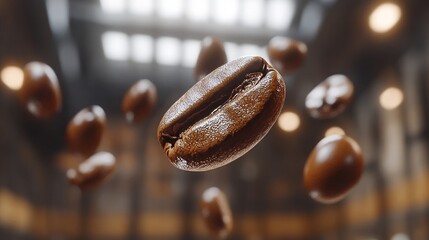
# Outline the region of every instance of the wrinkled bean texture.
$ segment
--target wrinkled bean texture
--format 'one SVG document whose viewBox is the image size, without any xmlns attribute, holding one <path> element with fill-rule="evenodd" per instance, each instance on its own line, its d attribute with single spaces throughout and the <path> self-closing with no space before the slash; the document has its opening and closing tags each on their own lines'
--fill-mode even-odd
<svg viewBox="0 0 429 240">
<path fill-rule="evenodd" d="M 180 169 L 191 171 L 206 171 L 220 167 L 238 158 L 247 152 L 263 138 L 276 121 L 284 103 L 286 92 L 286 88 L 282 76 L 261 57 L 254 56 L 252 57 L 243 57 L 230 62 L 220 67 L 195 84 L 176 102 L 170 108 L 161 119 L 158 129 L 158 139 L 166 154 L 174 165 Z"/>
</svg>

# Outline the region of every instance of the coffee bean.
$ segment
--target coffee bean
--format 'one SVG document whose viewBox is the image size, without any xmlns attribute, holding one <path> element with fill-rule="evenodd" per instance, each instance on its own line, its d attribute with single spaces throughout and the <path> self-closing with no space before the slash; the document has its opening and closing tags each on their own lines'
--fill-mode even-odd
<svg viewBox="0 0 429 240">
<path fill-rule="evenodd" d="M 343 112 L 351 100 L 353 96 L 354 88 L 353 84 L 346 76 L 342 75 L 333 75 L 328 78 L 319 84 L 307 95 L 305 103 L 307 109 L 310 115 L 315 118 L 331 118 L 336 116 Z"/>
<path fill-rule="evenodd" d="M 319 142 L 308 157 L 304 170 L 304 184 L 311 197 L 317 201 L 324 203 L 333 203 L 342 199 L 357 183 L 361 177 L 364 169 L 364 163 L 362 154 L 359 146 L 352 138 L 342 135 L 330 135 Z"/>
<path fill-rule="evenodd" d="M 29 111 L 35 116 L 42 119 L 50 118 L 61 109 L 62 101 L 58 80 L 56 75 L 52 68 L 45 64 L 40 62 L 30 62 L 24 66 L 24 79 L 23 84 L 19 91 L 19 95 L 21 100 L 26 106 Z"/>
<path fill-rule="evenodd" d="M 122 109 L 125 115 L 126 119 L 130 122 L 138 123 L 144 120 L 149 114 L 153 109 L 156 103 L 157 95 L 156 88 L 151 81 L 145 79 L 139 81 L 132 86 L 125 95 L 123 99 L 122 105 Z"/>
<path fill-rule="evenodd" d="M 67 127 L 66 136 L 69 149 L 74 152 L 78 153 L 84 156 L 84 157 L 88 157 L 94 153 L 98 147 L 100 143 L 103 133 L 106 127 L 106 119 L 104 110 L 99 106 L 95 105 L 84 109 L 77 113 L 69 123 Z"/>
<path fill-rule="evenodd" d="M 267 49 L 268 55 L 274 67 L 283 73 L 289 73 L 294 71 L 298 69 L 303 63 L 306 57 L 307 53 L 307 48 L 306 44 L 297 40 L 291 39 L 286 37 L 276 36 L 271 39 L 267 45 Z"/>
<path fill-rule="evenodd" d="M 214 235 L 218 237 L 223 238 L 227 237 L 232 231 L 233 225 L 233 219 L 231 210 L 227 199 L 224 193 L 219 189 L 215 187 L 208 188 L 210 189 L 205 190 L 200 200 L 200 212 L 204 222 L 208 230 Z"/>
<path fill-rule="evenodd" d="M 219 38 L 213 37 L 207 37 L 203 39 L 201 44 L 201 48 L 196 64 L 194 71 L 195 78 L 199 80 L 201 79 L 214 70 L 219 67 L 227 63 L 227 58 L 223 44 Z"/>
<path fill-rule="evenodd" d="M 256 145 L 266 134 L 276 121 L 285 101 L 286 88 L 282 76 L 262 58 L 254 56 L 255 57 L 243 57 L 230 62 L 217 69 L 198 82 L 191 88 L 176 102 L 168 110 L 160 122 L 158 129 L 158 139 L 170 161 L 180 169 L 191 171 L 206 171 L 220 167 L 240 157 Z"/>
<path fill-rule="evenodd" d="M 100 185 L 113 171 L 115 167 L 116 162 L 115 158 L 111 153 L 105 152 L 98 152 L 85 161 L 80 164 L 76 169 L 69 169 L 67 172 L 67 176 L 71 184 L 75 185 L 84 190 L 88 190 L 93 189 Z"/>
</svg>

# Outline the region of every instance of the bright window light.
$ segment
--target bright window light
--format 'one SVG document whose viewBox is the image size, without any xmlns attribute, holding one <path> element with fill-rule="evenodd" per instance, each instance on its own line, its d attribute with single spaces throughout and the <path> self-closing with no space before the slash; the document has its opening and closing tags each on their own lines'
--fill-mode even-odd
<svg viewBox="0 0 429 240">
<path fill-rule="evenodd" d="M 341 135 L 345 135 L 345 133 L 343 129 L 339 127 L 335 126 L 333 127 L 329 127 L 331 128 L 327 129 L 325 133 L 325 137 L 332 135 L 337 135 L 337 134 Z"/>
<path fill-rule="evenodd" d="M 194 21 L 199 22 L 207 21 L 210 14 L 210 1 L 208 0 L 188 0 L 187 15 L 189 19 Z"/>
<path fill-rule="evenodd" d="M 287 30 L 291 23 L 295 10 L 295 5 L 294 1 L 290 0 L 271 0 L 267 2 L 266 14 L 265 17 L 267 26 L 272 29 L 279 30 Z"/>
<path fill-rule="evenodd" d="M 157 39 L 156 44 L 156 59 L 157 63 L 165 65 L 177 65 L 180 63 L 181 59 L 181 43 L 179 39 L 170 37 L 161 37 Z"/>
<path fill-rule="evenodd" d="M 267 62 L 271 64 L 269 58 L 267 51 L 266 46 L 264 46 L 260 48 L 260 56 L 264 58 Z"/>
<path fill-rule="evenodd" d="M 300 119 L 298 115 L 296 113 L 292 112 L 283 112 L 278 119 L 278 124 L 280 128 L 284 131 L 288 132 L 292 132 L 296 130 L 299 127 L 300 123 Z"/>
<path fill-rule="evenodd" d="M 410 240 L 410 238 L 407 234 L 403 233 L 397 233 L 391 237 L 391 240 Z"/>
<path fill-rule="evenodd" d="M 246 26 L 253 27 L 258 27 L 262 25 L 264 18 L 264 1 L 262 0 L 247 0 L 242 2 L 241 11 L 241 23 Z"/>
<path fill-rule="evenodd" d="M 129 57 L 129 39 L 127 35 L 123 33 L 119 32 L 114 32 L 111 31 L 103 33 L 102 38 L 102 44 L 104 53 L 106 58 L 113 60 L 117 60 L 124 61 L 128 59 Z"/>
<path fill-rule="evenodd" d="M 152 37 L 148 35 L 135 35 L 131 37 L 131 44 L 132 48 L 131 55 L 132 59 L 137 62 L 148 63 L 152 61 L 153 57 L 153 49 L 154 41 L 153 37 Z"/>
<path fill-rule="evenodd" d="M 213 17 L 216 23 L 231 25 L 234 24 L 238 20 L 239 10 L 240 5 L 239 4 L 239 0 L 214 0 L 214 6 Z"/>
<path fill-rule="evenodd" d="M 228 60 L 230 61 L 238 58 L 239 56 L 240 58 L 240 51 L 239 46 L 235 43 L 230 42 L 226 42 L 225 41 L 224 46 L 227 56 Z"/>
<path fill-rule="evenodd" d="M 382 92 L 379 98 L 380 103 L 383 108 L 387 110 L 392 110 L 396 108 L 402 103 L 403 99 L 403 94 L 401 90 L 397 88 L 393 87 L 390 87 L 388 88 Z"/>
<path fill-rule="evenodd" d="M 100 0 L 101 6 L 103 11 L 107 13 L 120 13 L 124 12 L 126 4 L 125 0 Z"/>
<path fill-rule="evenodd" d="M 252 55 L 252 56 L 256 55 L 260 55 L 260 47 L 256 45 L 252 44 L 242 44 L 240 47 L 240 56 L 247 56 Z"/>
<path fill-rule="evenodd" d="M 24 79 L 24 75 L 23 71 L 19 68 L 14 66 L 6 66 L 1 72 L 1 79 L 4 84 L 9 88 L 13 90 L 18 90 L 22 87 Z"/>
<path fill-rule="evenodd" d="M 196 40 L 194 40 L 188 39 L 190 40 L 185 40 L 183 43 L 183 55 L 182 64 L 187 67 L 194 67 L 201 47 L 201 45 L 200 41 Z"/>
<path fill-rule="evenodd" d="M 184 0 L 158 0 L 157 3 L 157 10 L 160 17 L 170 19 L 176 19 L 181 17 L 183 13 L 184 7 Z"/>
<path fill-rule="evenodd" d="M 381 33 L 387 32 L 393 28 L 399 21 L 401 17 L 401 8 L 397 5 L 393 3 L 384 3 L 380 5 L 379 5 L 371 14 L 369 18 L 369 24 L 371 28 L 374 32 Z"/>
<path fill-rule="evenodd" d="M 154 0 L 129 0 L 129 9 L 130 13 L 137 15 L 149 15 L 153 14 L 154 10 Z"/>
</svg>

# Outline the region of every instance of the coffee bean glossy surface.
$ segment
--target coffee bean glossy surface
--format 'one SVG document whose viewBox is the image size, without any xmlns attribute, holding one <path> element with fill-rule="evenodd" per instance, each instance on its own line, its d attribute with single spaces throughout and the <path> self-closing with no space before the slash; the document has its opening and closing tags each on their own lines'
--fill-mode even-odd
<svg viewBox="0 0 429 240">
<path fill-rule="evenodd" d="M 126 117 L 127 121 L 137 123 L 143 121 L 150 113 L 153 109 L 156 103 L 157 95 L 156 87 L 150 80 L 145 79 L 139 81 L 132 86 L 125 95 L 122 104 L 122 110 Z"/>
<path fill-rule="evenodd" d="M 354 89 L 353 83 L 346 76 L 337 74 L 339 75 L 333 75 L 328 78 L 319 84 L 307 95 L 305 103 L 307 109 L 310 115 L 315 118 L 331 118 L 336 116 L 343 112 L 353 97 Z"/>
<path fill-rule="evenodd" d="M 88 190 L 93 189 L 100 185 L 115 169 L 116 160 L 114 156 L 110 153 L 106 152 L 98 152 L 83 162 L 75 169 L 69 169 L 67 172 L 67 176 L 71 184 L 75 185 L 84 190 Z"/>
<path fill-rule="evenodd" d="M 223 44 L 221 40 L 215 37 L 207 37 L 203 39 L 201 45 L 201 49 L 195 66 L 194 73 L 196 79 L 199 80 L 201 79 L 214 70 L 219 67 L 227 63 L 227 58 L 225 50 Z"/>
<path fill-rule="evenodd" d="M 19 95 L 21 100 L 26 106 L 29 111 L 35 116 L 43 119 L 51 117 L 56 113 L 60 111 L 62 103 L 62 99 L 59 85 L 57 77 L 52 68 L 45 64 L 40 62 L 30 62 L 24 66 L 24 79 L 23 84 L 19 91 Z"/>
<path fill-rule="evenodd" d="M 357 183 L 361 177 L 364 169 L 364 163 L 362 154 L 359 145 L 350 137 L 343 135 L 330 135 L 319 142 L 308 157 L 304 170 L 304 184 L 311 197 L 317 201 L 324 203 L 333 203 L 342 199 Z"/>
<path fill-rule="evenodd" d="M 177 168 L 190 171 L 205 171 L 220 167 L 238 158 L 247 152 L 263 138 L 276 121 L 284 103 L 286 88 L 282 76 L 261 57 L 243 57 L 230 62 L 217 69 L 198 82 L 192 87 L 176 102 L 170 108 L 161 119 L 158 129 L 158 138 L 160 143 L 169 159 Z"/>
<path fill-rule="evenodd" d="M 73 152 L 79 153 L 85 157 L 88 157 L 94 153 L 97 149 L 101 141 L 103 133 L 106 127 L 106 118 L 104 110 L 99 106 L 95 105 L 84 109 L 77 113 L 69 123 L 67 127 L 66 137 L 69 149 Z"/>
<path fill-rule="evenodd" d="M 277 36 L 272 38 L 269 42 L 267 46 L 267 50 L 270 60 L 274 67 L 283 73 L 289 73 L 294 71 L 298 69 L 303 63 L 306 57 L 307 53 L 307 48 L 306 44 L 300 41 L 285 37 Z"/>
<path fill-rule="evenodd" d="M 200 200 L 200 212 L 204 222 L 208 230 L 214 235 L 218 237 L 223 238 L 227 237 L 232 231 L 233 227 L 233 219 L 231 210 L 227 199 L 225 194 L 219 189 L 215 187 L 212 187 L 206 190 L 205 190 Z"/>
</svg>

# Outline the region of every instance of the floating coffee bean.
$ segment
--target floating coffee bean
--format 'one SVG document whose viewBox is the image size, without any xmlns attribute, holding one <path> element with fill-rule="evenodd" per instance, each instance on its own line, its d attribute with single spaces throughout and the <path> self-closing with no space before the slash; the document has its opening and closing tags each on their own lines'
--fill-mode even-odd
<svg viewBox="0 0 429 240">
<path fill-rule="evenodd" d="M 312 151 L 306 163 L 304 170 L 304 184 L 310 195 L 314 199 L 323 203 L 333 203 L 342 199 L 358 182 L 363 172 L 364 166 L 363 157 L 359 146 L 352 138 L 342 135 L 331 135 L 321 140 Z"/>
<path fill-rule="evenodd" d="M 132 86 L 126 94 L 123 100 L 122 105 L 122 109 L 125 115 L 126 119 L 130 122 L 136 123 L 144 120 L 153 109 L 156 103 L 157 93 L 156 88 L 151 81 L 145 79 L 139 81 Z"/>
<path fill-rule="evenodd" d="M 220 66 L 224 65 L 227 61 L 227 57 L 224 49 L 223 44 L 218 38 L 214 37 L 207 37 L 202 40 L 201 48 L 196 64 L 194 71 L 195 77 L 198 81 L 214 70 Z"/>
<path fill-rule="evenodd" d="M 210 232 L 215 235 L 221 238 L 224 238 L 230 234 L 232 230 L 233 226 L 233 220 L 231 210 L 227 199 L 224 193 L 219 189 L 215 187 L 212 187 L 206 190 L 205 190 L 200 201 L 200 212 L 205 224 Z"/>
<path fill-rule="evenodd" d="M 277 36 L 270 40 L 267 46 L 267 50 L 270 60 L 275 68 L 279 70 L 283 73 L 288 73 L 297 70 L 303 63 L 306 57 L 307 51 L 307 47 L 305 43 L 292 39 L 285 37 Z"/>
<path fill-rule="evenodd" d="M 102 183 L 113 171 L 115 167 L 116 162 L 115 158 L 111 153 L 105 152 L 98 152 L 85 161 L 80 164 L 76 169 L 69 169 L 67 172 L 67 176 L 71 184 L 75 185 L 83 190 L 87 190 L 92 189 L 96 187 Z"/>
<path fill-rule="evenodd" d="M 354 89 L 353 83 L 344 75 L 333 75 L 328 78 L 315 87 L 311 92 L 307 95 L 305 103 L 307 109 L 310 115 L 315 118 L 327 118 L 334 117 L 338 115 L 343 112 L 346 107 L 351 100 L 353 95 Z"/>
<path fill-rule="evenodd" d="M 276 121 L 284 103 L 286 88 L 282 76 L 262 58 L 254 56 L 255 57 L 243 57 L 230 62 L 220 67 L 198 82 L 170 107 L 160 122 L 158 129 L 158 139 L 170 161 L 180 169 L 191 171 L 205 171 L 220 167 L 238 158 L 247 152 L 263 138 Z"/>
<path fill-rule="evenodd" d="M 104 110 L 99 106 L 95 105 L 84 109 L 77 113 L 69 123 L 67 127 L 66 138 L 67 136 L 67 142 L 70 150 L 81 154 L 85 157 L 88 157 L 94 153 L 98 147 L 100 143 L 106 124 L 106 119 Z"/>
<path fill-rule="evenodd" d="M 40 62 L 30 62 L 24 66 L 24 79 L 23 84 L 19 91 L 19 95 L 21 100 L 26 106 L 29 111 L 30 112 L 37 117 L 45 119 L 50 117 L 61 110 L 62 99 L 58 80 L 56 75 L 52 68 L 45 64 Z"/>
</svg>

